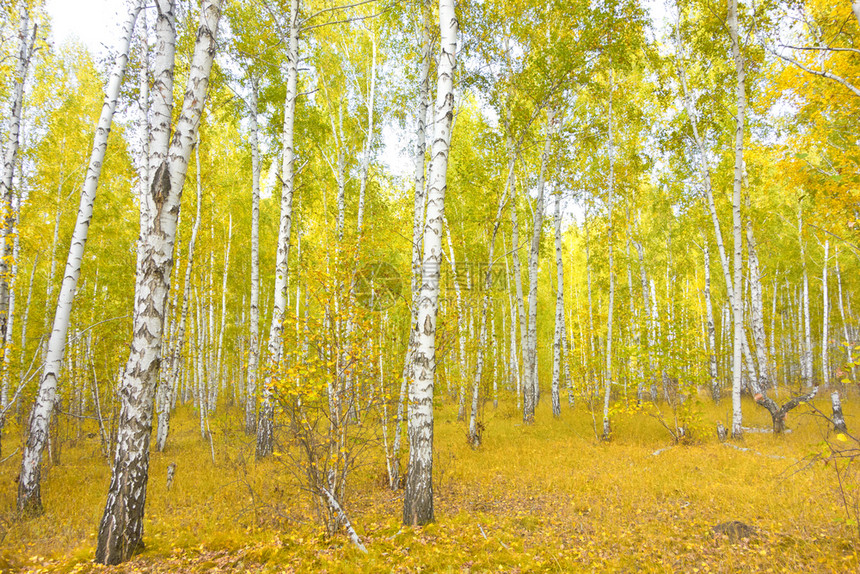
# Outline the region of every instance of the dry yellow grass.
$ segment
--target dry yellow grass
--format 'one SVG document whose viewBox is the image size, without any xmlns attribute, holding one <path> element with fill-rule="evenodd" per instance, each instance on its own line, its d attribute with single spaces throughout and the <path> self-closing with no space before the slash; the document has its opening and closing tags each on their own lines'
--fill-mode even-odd
<svg viewBox="0 0 860 574">
<path fill-rule="evenodd" d="M 110 571 L 415 572 L 588 572 L 592 571 L 651 572 L 845 572 L 858 570 L 856 530 L 846 522 L 831 466 L 794 464 L 819 448 L 826 429 L 802 407 L 789 415 L 790 435 L 746 434 L 745 453 L 719 444 L 711 430 L 716 420 L 724 420 L 729 406 L 703 405 L 702 425 L 710 431 L 697 444 L 673 447 L 654 457 L 654 451 L 669 445 L 668 435 L 655 420 L 641 413 L 615 415 L 615 441 L 605 445 L 594 440 L 590 415 L 582 404 L 554 421 L 543 399 L 535 426 L 523 427 L 514 407 L 486 408 L 484 446 L 475 452 L 466 444 L 464 427 L 450 408 L 437 409 L 435 482 L 437 523 L 421 529 L 400 527 L 401 497 L 382 487 L 383 461 L 381 454 L 353 474 L 347 508 L 370 553 L 362 555 L 343 537 L 327 538 L 314 519 L 311 505 L 285 465 L 287 456 L 255 465 L 251 441 L 240 432 L 239 408 L 220 412 L 213 421 L 217 464 L 212 464 L 208 445 L 201 440 L 192 410 L 178 410 L 168 452 L 153 453 L 145 529 L 146 549 L 129 563 Z M 5 538 L 0 545 L 0 570 L 62 572 L 108 570 L 92 565 L 96 531 L 109 479 L 109 466 L 100 454 L 97 437 L 64 447 L 61 465 L 48 468 L 43 487 L 46 515 L 23 523 L 12 520 L 18 455 L 0 465 L 0 500 Z M 733 542 L 712 534 L 713 525 L 736 519 L 758 528 L 754 537 Z M 745 404 L 745 425 L 768 428 L 768 414 L 750 403 Z M 174 490 L 166 492 L 166 466 L 174 460 L 178 466 Z M 858 421 L 859 404 L 851 399 L 845 405 L 849 428 Z M 8 436 L 4 446 L 9 451 L 15 435 Z"/>
</svg>

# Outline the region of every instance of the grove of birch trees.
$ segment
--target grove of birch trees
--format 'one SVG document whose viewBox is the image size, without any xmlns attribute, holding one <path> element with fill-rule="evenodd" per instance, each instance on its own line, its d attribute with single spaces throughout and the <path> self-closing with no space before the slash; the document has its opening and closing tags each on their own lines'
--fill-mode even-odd
<svg viewBox="0 0 860 574">
<path fill-rule="evenodd" d="M 449 410 L 474 452 L 493 436 L 496 413 L 512 412 L 526 429 L 573 417 L 587 418 L 596 444 L 616 441 L 619 417 L 657 419 L 669 445 L 691 445 L 714 435 L 741 446 L 751 428 L 742 405 L 768 414 L 774 436 L 791 431 L 795 413 L 831 412 L 839 433 L 850 433 L 841 404 L 856 399 L 860 360 L 860 2 L 641 0 L 360 0 L 116 0 L 114 44 L 95 56 L 79 43 L 54 41 L 50 11 L 43 0 L 0 2 L 2 176 L 0 180 L 0 460 L 19 469 L 0 488 L 14 492 L 16 520 L 32 520 L 46 511 L 46 468 L 61 464 L 62 445 L 87 440 L 110 471 L 110 482 L 87 485 L 106 495 L 94 545 L 97 563 L 120 564 L 144 547 L 151 455 L 164 452 L 182 468 L 183 453 L 174 440 L 176 417 L 191 416 L 199 441 L 215 462 L 230 427 L 256 465 L 283 464 L 293 472 L 329 535 L 342 533 L 363 553 L 367 549 L 351 519 L 355 469 L 371 466 L 401 498 L 403 527 L 423 526 L 439 518 L 434 505 L 434 423 Z M 704 416 L 714 403 L 721 420 Z"/>
</svg>

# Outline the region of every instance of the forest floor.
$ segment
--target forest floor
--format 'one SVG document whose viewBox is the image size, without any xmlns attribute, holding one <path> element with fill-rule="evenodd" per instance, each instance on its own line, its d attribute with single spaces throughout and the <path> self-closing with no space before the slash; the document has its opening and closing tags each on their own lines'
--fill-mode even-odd
<svg viewBox="0 0 860 574">
<path fill-rule="evenodd" d="M 554 420 L 545 397 L 533 426 L 523 426 L 516 408 L 484 406 L 484 446 L 474 451 L 467 444 L 464 426 L 449 407 L 437 408 L 435 431 L 435 523 L 423 528 L 401 527 L 402 495 L 385 489 L 382 453 L 352 474 L 346 508 L 369 553 L 363 556 L 344 536 L 326 537 L 304 492 L 299 489 L 287 455 L 254 464 L 253 442 L 240 431 L 240 408 L 223 409 L 212 419 L 216 463 L 212 462 L 210 446 L 201 439 L 194 410 L 183 406 L 175 414 L 168 451 L 152 454 L 145 527 L 145 549 L 124 566 L 108 568 L 93 565 L 96 532 L 111 472 L 93 428 L 83 428 L 82 438 L 62 444 L 60 463 L 47 466 L 42 491 L 46 514 L 24 522 L 14 520 L 14 499 L 20 452 L 0 465 L 0 571 L 61 572 L 488 572 L 846 572 L 859 570 L 857 525 L 847 518 L 833 465 L 809 462 L 808 456 L 821 451 L 828 428 L 803 405 L 789 415 L 787 437 L 747 432 L 742 451 L 718 443 L 713 429 L 717 419 L 725 422 L 731 407 L 727 398 L 719 407 L 703 401 L 698 442 L 657 451 L 671 445 L 670 437 L 655 418 L 645 413 L 616 413 L 612 443 L 595 441 L 591 415 L 583 403 Z M 713 526 L 735 519 L 755 527 L 755 535 L 735 540 L 713 534 Z M 744 406 L 745 426 L 769 428 L 768 414 L 748 401 Z M 860 402 L 855 396 L 843 402 L 849 429 L 860 423 Z M 10 455 L 21 435 L 13 421 L 3 448 Z M 172 462 L 178 463 L 173 490 L 166 490 L 166 468 Z M 62 433 L 77 437 L 77 423 L 64 419 Z M 820 409 L 830 404 L 818 398 Z"/>
</svg>

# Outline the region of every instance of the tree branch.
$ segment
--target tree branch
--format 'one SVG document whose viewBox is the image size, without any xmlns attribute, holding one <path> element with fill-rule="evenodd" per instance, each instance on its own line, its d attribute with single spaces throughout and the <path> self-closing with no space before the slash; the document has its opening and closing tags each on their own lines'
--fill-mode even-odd
<svg viewBox="0 0 860 574">
<path fill-rule="evenodd" d="M 790 45 L 780 44 L 780 47 L 788 48 L 793 50 L 816 51 L 841 52 L 851 52 L 860 54 L 860 49 L 852 48 L 837 48 L 831 47 L 809 46 L 796 46 Z"/>
<path fill-rule="evenodd" d="M 856 96 L 860 97 L 860 90 L 849 82 L 844 79 L 829 72 L 821 70 L 815 70 L 807 67 L 792 58 L 783 55 L 768 47 L 766 47 L 767 51 L 788 62 L 808 73 L 826 78 L 839 83 L 853 92 Z"/>
</svg>

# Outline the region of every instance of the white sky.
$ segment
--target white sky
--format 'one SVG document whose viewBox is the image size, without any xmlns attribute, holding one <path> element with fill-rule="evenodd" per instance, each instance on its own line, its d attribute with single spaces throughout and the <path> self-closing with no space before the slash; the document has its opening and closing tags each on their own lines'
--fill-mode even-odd
<svg viewBox="0 0 860 574">
<path fill-rule="evenodd" d="M 124 13 L 124 0 L 47 0 L 47 9 L 52 21 L 52 39 L 58 46 L 69 40 L 76 39 L 83 43 L 94 55 L 103 53 L 104 49 L 102 44 L 112 47 L 116 41 L 121 9 Z"/>
</svg>

